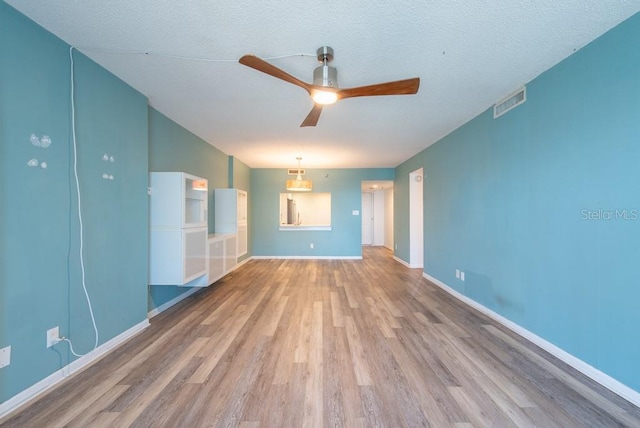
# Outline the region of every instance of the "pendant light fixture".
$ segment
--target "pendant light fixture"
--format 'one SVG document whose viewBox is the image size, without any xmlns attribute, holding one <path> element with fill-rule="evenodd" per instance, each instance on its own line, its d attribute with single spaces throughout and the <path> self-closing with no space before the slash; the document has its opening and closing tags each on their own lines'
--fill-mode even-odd
<svg viewBox="0 0 640 428">
<path fill-rule="evenodd" d="M 301 157 L 297 157 L 298 165 L 298 172 L 297 176 L 295 180 L 286 180 L 286 190 L 291 191 L 312 191 L 312 180 L 303 180 L 301 176 L 301 170 L 300 165 Z"/>
</svg>

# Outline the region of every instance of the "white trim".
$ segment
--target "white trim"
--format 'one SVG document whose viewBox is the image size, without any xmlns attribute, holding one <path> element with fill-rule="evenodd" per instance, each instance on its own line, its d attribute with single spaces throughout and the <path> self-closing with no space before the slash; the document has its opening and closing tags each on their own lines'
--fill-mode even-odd
<svg viewBox="0 0 640 428">
<path fill-rule="evenodd" d="M 166 310 L 203 288 L 204 287 L 194 287 L 196 288 L 187 289 L 187 291 L 157 307 L 157 308 L 150 310 L 147 315 L 149 319 L 154 317 L 162 312 Z"/>
<path fill-rule="evenodd" d="M 593 380 L 640 408 L 640 392 L 636 391 L 610 376 L 551 343 L 521 326 L 489 309 L 464 295 L 428 274 L 423 272 L 423 277 L 442 289 L 454 297 L 477 310 L 548 352 Z"/>
<path fill-rule="evenodd" d="M 344 260 L 362 260 L 362 256 L 252 256 L 252 259 L 264 260 L 277 259 L 307 260 Z"/>
<path fill-rule="evenodd" d="M 332 231 L 332 226 L 330 225 L 279 225 L 279 231 Z"/>
<path fill-rule="evenodd" d="M 400 263 L 406 267 L 412 269 L 422 268 L 422 266 L 418 265 L 412 265 L 408 263 L 402 259 L 394 255 L 393 258 L 396 261 Z"/>
<path fill-rule="evenodd" d="M 409 263 L 408 263 L 402 259 L 394 255 L 393 258 L 396 261 L 408 268 L 410 268 L 410 267 Z"/>
<path fill-rule="evenodd" d="M 253 259 L 253 258 L 254 257 L 250 256 L 237 263 L 235 267 L 228 272 L 231 272 L 235 270 L 246 263 Z"/>
<path fill-rule="evenodd" d="M 22 408 L 41 396 L 59 383 L 87 368 L 91 364 L 102 358 L 112 350 L 120 345 L 149 326 L 149 321 L 146 319 L 117 336 L 104 343 L 95 349 L 65 366 L 33 385 L 0 404 L 0 421 L 10 413 Z M 66 346 L 66 344 L 62 344 L 58 346 Z"/>
</svg>

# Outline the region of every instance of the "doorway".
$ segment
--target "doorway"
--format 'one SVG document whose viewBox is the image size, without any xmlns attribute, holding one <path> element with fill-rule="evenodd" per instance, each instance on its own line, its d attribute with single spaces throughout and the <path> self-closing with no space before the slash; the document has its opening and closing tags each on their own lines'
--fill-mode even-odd
<svg viewBox="0 0 640 428">
<path fill-rule="evenodd" d="M 373 193 L 369 191 L 364 191 L 366 192 L 362 192 L 362 245 L 373 245 L 374 241 L 374 226 Z"/>
<path fill-rule="evenodd" d="M 362 188 L 361 220 L 362 226 L 362 245 L 377 246 L 382 246 L 392 249 L 393 245 L 393 181 L 362 181 Z"/>
</svg>

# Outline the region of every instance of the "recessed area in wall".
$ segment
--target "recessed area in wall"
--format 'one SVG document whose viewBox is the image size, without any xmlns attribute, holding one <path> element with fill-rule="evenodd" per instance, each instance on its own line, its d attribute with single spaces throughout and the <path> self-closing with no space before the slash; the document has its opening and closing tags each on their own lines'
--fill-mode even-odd
<svg viewBox="0 0 640 428">
<path fill-rule="evenodd" d="M 295 193 L 281 193 L 279 204 L 280 210 L 279 221 L 281 230 L 330 230 L 331 222 L 331 193 Z"/>
</svg>

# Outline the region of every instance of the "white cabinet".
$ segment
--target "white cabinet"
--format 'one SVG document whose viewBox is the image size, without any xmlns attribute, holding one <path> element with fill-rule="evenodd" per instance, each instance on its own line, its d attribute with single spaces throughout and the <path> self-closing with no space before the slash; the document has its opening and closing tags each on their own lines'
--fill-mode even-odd
<svg viewBox="0 0 640 428">
<path fill-rule="evenodd" d="M 189 174 L 178 172 L 151 172 L 150 177 L 150 223 L 152 228 L 170 228 L 207 227 L 208 223 L 207 211 L 208 201 L 207 180 Z"/>
<path fill-rule="evenodd" d="M 215 189 L 215 230 L 216 234 L 237 234 L 236 247 L 236 258 L 245 255 L 248 251 L 248 241 L 247 192 L 236 189 Z"/>
<path fill-rule="evenodd" d="M 216 281 L 226 274 L 225 265 L 224 237 L 219 235 L 209 235 L 208 248 L 208 283 L 210 284 Z"/>
<path fill-rule="evenodd" d="M 208 284 L 215 282 L 234 269 L 237 265 L 236 234 L 210 234 L 208 244 Z"/>
<path fill-rule="evenodd" d="M 150 239 L 149 282 L 153 285 L 207 286 L 207 243 L 208 232 L 207 209 L 208 201 L 207 180 L 181 172 L 151 172 L 150 177 Z"/>
</svg>

